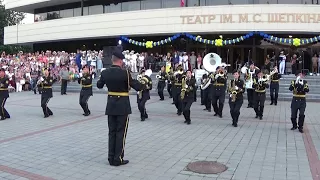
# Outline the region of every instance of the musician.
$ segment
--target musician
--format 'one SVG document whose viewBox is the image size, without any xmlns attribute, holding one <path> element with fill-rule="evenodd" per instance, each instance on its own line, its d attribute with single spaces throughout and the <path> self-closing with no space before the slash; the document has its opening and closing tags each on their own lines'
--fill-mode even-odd
<svg viewBox="0 0 320 180">
<path fill-rule="evenodd" d="M 299 67 L 298 66 L 299 63 L 298 60 L 297 54 L 294 54 L 291 59 L 292 69 L 292 74 L 296 74 L 297 71 Z"/>
<path fill-rule="evenodd" d="M 195 87 L 193 93 L 194 91 L 194 102 L 198 101 L 197 100 L 197 91 L 198 87 L 195 75 L 195 73 L 192 73 L 192 77 L 195 81 Z"/>
<path fill-rule="evenodd" d="M 175 105 L 177 109 L 177 114 L 180 116 L 182 113 L 182 105 L 180 96 L 181 92 L 182 82 L 183 74 L 183 67 L 180 65 L 178 65 L 177 70 L 174 74 L 174 86 L 173 97 Z"/>
<path fill-rule="evenodd" d="M 1 109 L 1 118 L 0 120 L 4 120 L 8 118 L 9 120 L 10 116 L 9 113 L 7 111 L 4 106 L 5 106 L 5 104 L 8 97 L 9 99 L 8 85 L 9 87 L 9 79 L 5 74 L 5 69 L 1 68 L 0 71 L 0 93 Z"/>
<path fill-rule="evenodd" d="M 160 71 L 159 72 L 157 77 L 158 81 L 157 90 L 158 88 L 158 94 L 160 98 L 160 101 L 163 101 L 164 100 L 164 96 L 163 92 L 166 85 L 166 78 L 167 74 L 165 70 L 165 66 L 162 66 Z"/>
<path fill-rule="evenodd" d="M 213 87 L 212 80 L 214 79 L 214 75 L 216 74 L 212 73 L 209 73 L 208 77 L 207 78 L 203 83 L 203 85 L 206 85 L 209 80 L 210 82 L 210 83 L 207 88 L 203 89 L 204 101 L 205 105 L 205 109 L 202 109 L 209 112 L 211 112 L 211 108 L 213 92 Z"/>
<path fill-rule="evenodd" d="M 44 71 L 44 75 L 41 79 L 39 86 L 40 86 L 42 90 L 41 99 L 41 106 L 44 114 L 44 118 L 46 118 L 52 115 L 53 115 L 53 113 L 49 107 L 47 105 L 50 99 L 51 98 L 53 97 L 52 88 L 52 86 L 54 82 L 53 78 L 50 74 L 50 73 L 49 69 L 45 68 Z"/>
<path fill-rule="evenodd" d="M 206 104 L 207 100 L 207 94 L 205 89 L 204 91 L 201 87 L 201 105 L 206 105 L 207 103 Z M 208 75 L 207 74 L 203 74 L 202 77 L 201 81 L 201 85 L 203 85 L 206 81 L 208 77 Z"/>
<path fill-rule="evenodd" d="M 169 98 L 172 98 L 172 85 L 173 87 L 172 82 L 174 81 L 173 76 L 173 69 L 174 68 L 170 67 L 170 71 L 166 74 L 167 84 L 167 90 L 169 94 Z"/>
<path fill-rule="evenodd" d="M 182 82 L 181 97 L 183 114 L 185 119 L 184 123 L 191 124 L 190 111 L 191 106 L 194 101 L 194 92 L 196 89 L 195 87 L 196 81 L 194 77 L 192 77 L 191 71 L 187 71 L 185 76 L 183 78 Z"/>
<path fill-rule="evenodd" d="M 230 84 L 228 89 L 229 95 L 229 102 L 230 112 L 232 119 L 232 125 L 235 127 L 237 127 L 239 117 L 240 113 L 240 109 L 243 103 L 243 93 L 245 92 L 244 81 L 239 78 L 240 76 L 239 72 L 236 69 L 233 73 L 233 75 L 234 79 L 230 81 Z"/>
<path fill-rule="evenodd" d="M 172 88 L 171 88 L 173 100 L 173 103 L 171 104 L 175 104 L 176 92 L 175 82 L 175 78 L 174 74 L 177 72 L 178 72 L 179 69 L 182 69 L 182 65 L 179 65 L 177 62 L 174 66 L 174 68 L 172 72 L 173 72 L 171 78 Z"/>
<path fill-rule="evenodd" d="M 214 77 L 211 82 L 212 82 L 213 86 L 212 103 L 213 108 L 215 113 L 214 116 L 219 116 L 221 119 L 222 117 L 222 113 L 226 95 L 225 94 L 226 90 L 227 76 L 225 72 L 223 67 L 219 66 L 216 71 L 214 75 Z M 219 100 L 219 104 L 218 102 Z"/>
<path fill-rule="evenodd" d="M 281 51 L 279 57 L 280 64 L 279 67 L 280 74 L 283 75 L 285 72 L 285 67 L 286 59 L 286 55 L 284 55 L 284 51 Z"/>
<path fill-rule="evenodd" d="M 146 103 L 150 98 L 150 90 L 152 90 L 152 80 L 149 76 L 145 75 L 145 70 L 143 70 L 140 72 L 141 78 L 137 80 L 146 86 L 141 92 L 140 90 L 137 96 L 138 96 L 137 104 L 138 102 L 138 108 L 140 112 L 141 121 L 146 121 L 144 120 L 148 118 L 148 114 L 147 114 L 145 105 Z"/>
<path fill-rule="evenodd" d="M 270 97 L 271 101 L 270 105 L 271 105 L 275 104 L 273 105 L 277 106 L 278 97 L 279 87 L 279 83 L 281 76 L 278 72 L 277 66 L 275 66 L 273 71 L 271 72 L 270 77 Z"/>
<path fill-rule="evenodd" d="M 130 87 L 138 91 L 142 90 L 145 86 L 140 83 L 136 80 L 132 79 L 131 75 L 127 70 L 122 68 L 124 56 L 119 50 L 115 50 L 112 55 L 112 61 L 113 65 L 109 68 L 101 72 L 101 75 L 97 83 L 97 88 L 102 89 L 106 85 L 108 89 L 108 98 L 106 110 L 105 114 L 108 115 L 109 139 L 108 161 L 111 166 L 118 166 L 127 164 L 129 161 L 123 159 L 125 142 L 129 120 L 129 116 L 128 115 L 132 113 L 130 104 L 129 93 Z"/>
<path fill-rule="evenodd" d="M 248 70 L 247 68 L 247 71 L 245 75 L 245 78 L 246 82 L 249 82 L 256 78 L 257 73 L 259 69 L 260 68 L 257 68 L 253 63 L 251 64 L 250 65 Z M 252 87 L 246 87 L 247 91 L 248 107 L 246 108 L 253 108 L 254 104 L 254 98 L 253 100 L 254 93 L 254 89 L 251 84 L 250 86 Z"/>
<path fill-rule="evenodd" d="M 299 129 L 299 132 L 303 133 L 303 127 L 305 118 L 306 100 L 306 93 L 310 92 L 309 91 L 309 89 L 307 81 L 303 79 L 304 77 L 303 73 L 297 72 L 297 78 L 296 80 L 292 80 L 289 89 L 291 91 L 293 91 L 293 96 L 291 104 L 291 120 L 293 127 L 292 126 L 291 130 Z M 299 116 L 298 127 L 297 124 L 297 115 L 299 109 Z"/>
<path fill-rule="evenodd" d="M 268 85 L 267 80 L 266 75 L 265 77 L 261 71 L 257 74 L 259 75 L 253 80 L 253 88 L 255 89 L 254 98 L 254 109 L 256 113 L 256 118 L 260 117 L 259 118 L 261 121 L 263 117 L 263 115 L 264 105 L 266 97 L 266 88 L 269 88 L 269 83 Z"/>
<path fill-rule="evenodd" d="M 92 88 L 92 77 L 89 71 L 89 69 L 87 65 L 86 65 L 82 67 L 82 73 L 78 79 L 78 83 L 81 84 L 82 88 L 80 93 L 79 102 L 79 103 L 82 108 L 84 112 L 83 116 L 89 116 L 91 113 L 88 107 L 88 101 L 90 97 L 91 96 L 93 95 Z"/>
</svg>

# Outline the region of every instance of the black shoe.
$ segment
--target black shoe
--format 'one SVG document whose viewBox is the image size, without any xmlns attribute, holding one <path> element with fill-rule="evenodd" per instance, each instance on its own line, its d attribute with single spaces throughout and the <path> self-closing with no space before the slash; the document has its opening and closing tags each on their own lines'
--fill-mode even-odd
<svg viewBox="0 0 320 180">
<path fill-rule="evenodd" d="M 48 118 L 50 116 L 48 115 L 44 115 L 44 118 Z"/>
<path fill-rule="evenodd" d="M 182 112 L 178 112 L 178 114 L 177 112 L 178 116 L 182 115 Z"/>
<path fill-rule="evenodd" d="M 49 116 L 52 116 L 53 114 L 54 113 L 49 113 Z"/>
<path fill-rule="evenodd" d="M 259 119 L 262 120 L 263 118 L 264 117 L 260 116 Z"/>
<path fill-rule="evenodd" d="M 273 105 L 273 102 L 271 102 L 270 105 Z"/>
<path fill-rule="evenodd" d="M 211 112 L 211 109 L 209 109 L 208 112 Z"/>
<path fill-rule="evenodd" d="M 171 96 L 168 98 L 172 98 L 172 96 Z"/>
<path fill-rule="evenodd" d="M 206 108 L 202 110 L 207 111 L 209 110 Z"/>
<path fill-rule="evenodd" d="M 201 105 L 204 105 L 202 102 Z"/>
<path fill-rule="evenodd" d="M 160 101 L 164 101 L 164 99 L 160 99 Z"/>
<path fill-rule="evenodd" d="M 255 118 L 258 118 L 258 115 L 256 115 Z"/>
<path fill-rule="evenodd" d="M 111 165 L 115 166 L 118 166 L 125 165 L 129 163 L 129 160 L 124 160 L 120 163 L 114 163 Z"/>
<path fill-rule="evenodd" d="M 5 117 L 1 117 L 0 121 L 1 119 L 1 121 L 7 119 Z"/>
<path fill-rule="evenodd" d="M 218 114 L 216 113 L 212 116 L 218 116 Z"/>
<path fill-rule="evenodd" d="M 145 114 L 145 118 L 148 119 L 148 114 Z"/>
<path fill-rule="evenodd" d="M 190 125 L 191 123 L 191 121 L 189 121 L 188 120 L 187 125 Z"/>
<path fill-rule="evenodd" d="M 185 123 L 187 123 L 186 119 L 184 122 Z"/>
<path fill-rule="evenodd" d="M 298 128 L 296 127 L 292 127 L 291 130 L 296 130 Z"/>
<path fill-rule="evenodd" d="M 303 129 L 299 129 L 300 134 L 301 133 L 304 133 Z"/>
<path fill-rule="evenodd" d="M 248 108 L 252 108 L 249 104 L 247 107 Z"/>
<path fill-rule="evenodd" d="M 10 119 L 11 118 L 10 115 L 5 117 L 6 119 Z"/>
<path fill-rule="evenodd" d="M 173 101 L 171 104 L 175 104 Z"/>
<path fill-rule="evenodd" d="M 219 115 L 219 118 L 222 118 L 222 115 Z"/>
<path fill-rule="evenodd" d="M 237 124 L 233 124 L 234 127 L 237 127 Z"/>
<path fill-rule="evenodd" d="M 276 101 L 274 105 L 277 106 L 277 102 Z"/>
<path fill-rule="evenodd" d="M 85 116 L 89 116 L 91 114 L 89 112 L 87 113 L 82 114 Z"/>
</svg>

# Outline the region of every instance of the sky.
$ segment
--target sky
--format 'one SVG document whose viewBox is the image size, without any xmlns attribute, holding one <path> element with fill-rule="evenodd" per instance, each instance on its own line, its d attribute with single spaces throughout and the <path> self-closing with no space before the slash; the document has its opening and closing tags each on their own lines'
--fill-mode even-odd
<svg viewBox="0 0 320 180">
<path fill-rule="evenodd" d="M 34 22 L 34 15 L 32 14 L 26 13 L 26 17 L 25 18 L 22 22 L 24 24 L 29 24 Z M 3 2 L 4 6 L 6 4 L 6 0 L 4 0 Z"/>
</svg>

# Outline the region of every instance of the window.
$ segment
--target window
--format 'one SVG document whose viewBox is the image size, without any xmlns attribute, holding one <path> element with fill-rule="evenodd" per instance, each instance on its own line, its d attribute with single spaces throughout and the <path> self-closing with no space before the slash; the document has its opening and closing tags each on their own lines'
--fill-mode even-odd
<svg viewBox="0 0 320 180">
<path fill-rule="evenodd" d="M 142 1 L 141 2 L 141 8 L 142 10 L 151 9 L 160 9 L 161 7 L 161 1 L 159 0 L 144 0 Z"/>
<path fill-rule="evenodd" d="M 111 4 L 107 6 L 105 6 L 105 13 L 122 12 L 121 11 L 121 3 L 117 3 L 119 4 Z"/>
<path fill-rule="evenodd" d="M 218 5 L 228 5 L 229 4 L 228 0 L 206 0 L 207 5 L 211 6 Z"/>
<path fill-rule="evenodd" d="M 129 2 L 123 2 L 122 5 L 122 11 L 131 11 L 140 10 L 140 1 L 131 1 Z"/>
<path fill-rule="evenodd" d="M 74 11 L 74 16 L 76 17 L 77 16 L 81 16 L 81 8 L 75 8 Z"/>
<path fill-rule="evenodd" d="M 89 15 L 99 14 L 103 14 L 103 6 L 101 5 L 96 5 L 94 6 L 89 6 Z"/>
<path fill-rule="evenodd" d="M 83 16 L 89 15 L 89 7 L 83 7 Z"/>
<path fill-rule="evenodd" d="M 320 0 L 303 0 L 303 3 L 306 4 L 319 4 L 319 2 Z"/>
<path fill-rule="evenodd" d="M 253 4 L 253 0 L 227 0 L 228 4 Z"/>
<path fill-rule="evenodd" d="M 47 13 L 41 13 L 39 14 L 35 14 L 34 18 L 34 22 L 38 22 L 47 20 Z"/>
<path fill-rule="evenodd" d="M 200 0 L 200 6 L 206 6 L 207 4 L 206 5 L 206 0 Z"/>
<path fill-rule="evenodd" d="M 74 9 L 67 9 L 63 10 L 60 10 L 60 18 L 64 18 L 73 17 L 74 14 L 72 13 L 74 13 L 73 10 Z"/>
<path fill-rule="evenodd" d="M 48 12 L 47 15 L 47 20 L 58 19 L 60 17 L 59 12 L 60 11 L 51 11 L 53 12 Z"/>
<path fill-rule="evenodd" d="M 302 4 L 302 0 L 278 0 L 278 4 Z"/>
<path fill-rule="evenodd" d="M 173 0 L 162 0 L 162 8 L 171 8 L 180 7 L 180 1 L 178 0 L 179 1 Z"/>
<path fill-rule="evenodd" d="M 201 5 L 199 3 L 201 2 L 198 0 L 187 0 L 187 3 L 188 7 L 199 6 Z"/>
<path fill-rule="evenodd" d="M 278 4 L 278 0 L 255 0 L 254 3 L 257 4 Z"/>
</svg>

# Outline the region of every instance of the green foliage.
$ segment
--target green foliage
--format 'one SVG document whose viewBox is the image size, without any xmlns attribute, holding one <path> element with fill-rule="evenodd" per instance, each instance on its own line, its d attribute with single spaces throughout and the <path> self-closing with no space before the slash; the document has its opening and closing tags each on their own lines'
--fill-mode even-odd
<svg viewBox="0 0 320 180">
<path fill-rule="evenodd" d="M 4 27 L 9 26 L 15 25 L 19 23 L 25 18 L 25 14 L 21 12 L 18 12 L 10 10 L 6 10 L 2 0 L 0 0 L 0 54 L 2 51 L 6 51 L 7 54 L 11 54 L 16 53 L 20 51 L 26 52 L 30 52 L 31 50 L 31 48 L 27 46 L 28 47 L 23 46 L 9 45 L 3 45 L 4 37 Z"/>
</svg>

